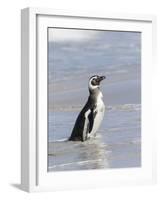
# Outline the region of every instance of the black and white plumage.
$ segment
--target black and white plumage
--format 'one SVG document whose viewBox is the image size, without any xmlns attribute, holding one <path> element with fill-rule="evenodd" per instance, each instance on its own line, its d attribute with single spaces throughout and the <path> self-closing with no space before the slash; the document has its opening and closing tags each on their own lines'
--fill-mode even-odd
<svg viewBox="0 0 161 200">
<path fill-rule="evenodd" d="M 79 114 L 76 121 L 71 135 L 69 139 L 69 140 L 74 141 L 84 141 L 91 137 L 92 136 L 96 135 L 96 133 L 101 123 L 104 116 L 105 106 L 103 102 L 103 96 L 101 91 L 100 90 L 100 82 L 105 79 L 105 76 L 103 76 L 93 75 L 89 80 L 88 86 L 90 95 L 89 95 L 87 103 L 85 105 Z"/>
</svg>

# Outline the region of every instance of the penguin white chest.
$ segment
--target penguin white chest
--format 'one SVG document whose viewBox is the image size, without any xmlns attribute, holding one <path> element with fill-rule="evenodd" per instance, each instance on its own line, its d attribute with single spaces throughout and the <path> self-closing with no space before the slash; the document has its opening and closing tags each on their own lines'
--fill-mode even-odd
<svg viewBox="0 0 161 200">
<path fill-rule="evenodd" d="M 104 116 L 105 106 L 103 100 L 102 101 L 103 96 L 101 92 L 100 93 L 97 98 L 96 106 L 95 110 L 96 114 L 96 116 L 94 120 L 94 126 L 93 124 L 92 134 L 95 134 L 100 126 L 100 125 L 102 121 Z"/>
</svg>

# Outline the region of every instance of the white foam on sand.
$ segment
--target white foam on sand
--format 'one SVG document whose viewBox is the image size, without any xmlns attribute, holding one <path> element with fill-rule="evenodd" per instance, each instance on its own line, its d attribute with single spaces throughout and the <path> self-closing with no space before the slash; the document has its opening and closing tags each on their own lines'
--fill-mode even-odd
<svg viewBox="0 0 161 200">
<path fill-rule="evenodd" d="M 141 110 L 141 104 L 119 104 L 115 105 L 110 105 L 106 106 L 106 110 L 110 111 L 110 110 L 114 111 L 113 110 L 131 111 L 137 111 Z M 58 105 L 56 106 L 55 104 L 54 109 L 54 111 L 80 111 L 82 107 L 82 105 L 73 105 L 75 106 L 67 105 Z"/>
<path fill-rule="evenodd" d="M 54 140 L 53 142 L 63 142 L 68 141 L 69 138 L 61 138 L 63 139 Z M 49 141 L 51 142 L 53 141 Z"/>
<path fill-rule="evenodd" d="M 50 166 L 48 167 L 50 171 L 51 170 L 54 169 L 58 167 L 62 167 L 72 165 L 83 165 L 89 163 L 94 163 L 101 162 L 104 160 L 102 159 L 97 159 L 95 160 L 87 160 L 76 162 L 67 163 L 56 165 Z"/>
</svg>

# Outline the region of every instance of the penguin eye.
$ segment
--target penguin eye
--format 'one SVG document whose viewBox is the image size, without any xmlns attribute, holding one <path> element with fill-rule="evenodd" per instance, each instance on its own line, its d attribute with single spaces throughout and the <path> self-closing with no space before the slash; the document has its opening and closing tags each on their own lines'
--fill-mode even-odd
<svg viewBox="0 0 161 200">
<path fill-rule="evenodd" d="M 94 78 L 93 81 L 97 82 L 99 80 L 96 78 Z"/>
<path fill-rule="evenodd" d="M 91 82 L 91 83 L 93 86 L 98 85 L 97 78 L 93 78 Z"/>
<path fill-rule="evenodd" d="M 93 81 L 97 81 L 97 78 L 99 77 L 95 77 L 94 76 Z"/>
</svg>

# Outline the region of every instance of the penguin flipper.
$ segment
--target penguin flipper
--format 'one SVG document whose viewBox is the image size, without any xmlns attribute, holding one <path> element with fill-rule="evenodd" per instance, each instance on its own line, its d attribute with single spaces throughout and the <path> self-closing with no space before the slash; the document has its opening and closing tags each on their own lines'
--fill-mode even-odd
<svg viewBox="0 0 161 200">
<path fill-rule="evenodd" d="M 86 137 L 88 129 L 89 124 L 88 119 L 88 115 L 89 113 L 87 112 L 83 113 L 82 111 L 78 116 L 78 117 L 75 123 L 74 127 L 72 131 L 72 133 L 69 139 L 71 141 L 85 141 L 86 139 Z"/>
<path fill-rule="evenodd" d="M 91 113 L 91 109 L 90 109 L 88 110 L 87 110 L 85 114 L 85 118 L 83 130 L 82 137 L 82 141 L 84 141 L 88 139 L 89 130 L 90 128 L 90 124 L 89 117 Z"/>
<path fill-rule="evenodd" d="M 96 116 L 97 112 L 97 110 L 96 112 L 94 108 L 92 108 L 90 113 L 88 117 L 89 121 L 89 132 L 90 134 L 93 128 L 94 120 Z"/>
<path fill-rule="evenodd" d="M 89 102 L 87 102 L 87 103 L 78 116 L 78 117 L 75 124 L 73 129 L 72 132 L 72 133 L 69 139 L 71 141 L 82 141 L 82 142 L 88 139 L 88 134 L 90 134 L 93 128 L 94 120 L 95 117 L 97 113 L 95 110 L 95 106 L 93 103 L 88 110 L 87 107 L 89 106 Z"/>
</svg>

